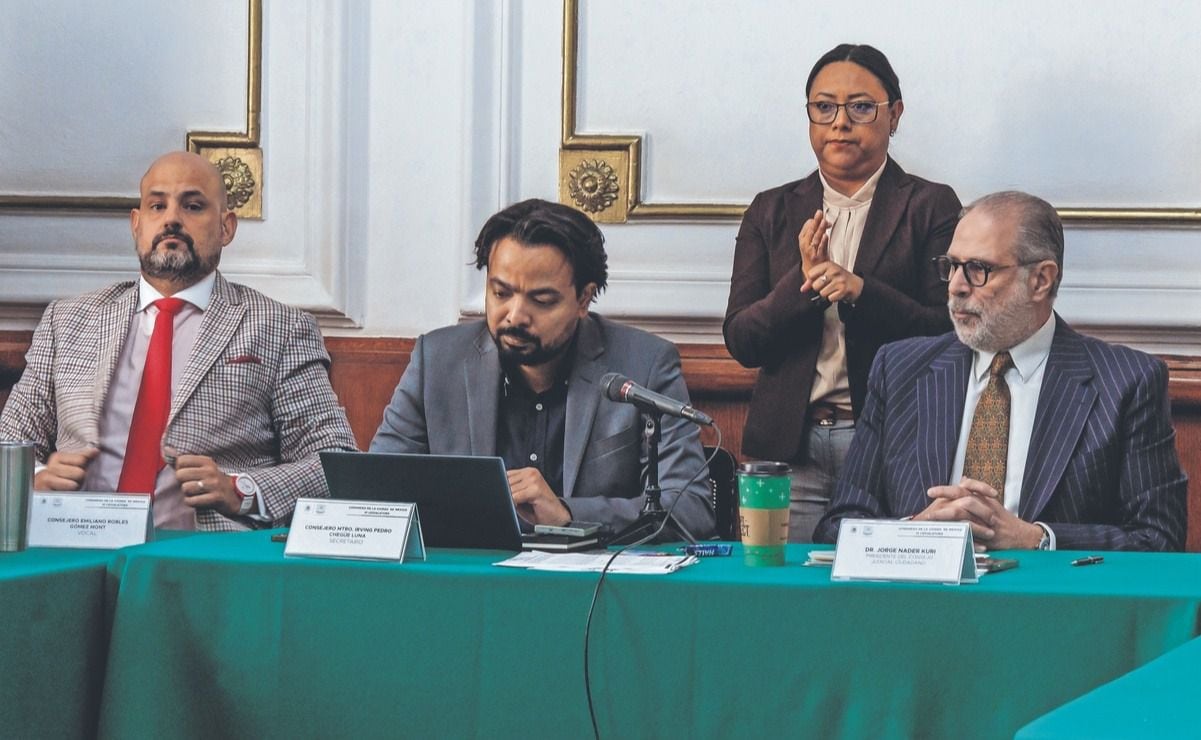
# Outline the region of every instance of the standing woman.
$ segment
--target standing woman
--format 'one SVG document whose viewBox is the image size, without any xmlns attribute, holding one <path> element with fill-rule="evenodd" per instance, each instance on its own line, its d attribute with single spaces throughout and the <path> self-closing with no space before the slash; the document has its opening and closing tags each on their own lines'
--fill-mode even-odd
<svg viewBox="0 0 1201 740">
<path fill-rule="evenodd" d="M 872 46 L 841 44 L 819 58 L 806 82 L 809 137 L 819 168 L 808 177 L 759 193 L 745 213 L 737 238 L 729 299 L 723 329 L 727 349 L 742 365 L 759 369 L 741 447 L 747 457 L 789 462 L 793 466 L 790 541 L 807 543 L 829 502 L 832 488 L 854 433 L 854 420 L 862 407 L 871 363 L 880 345 L 907 337 L 950 332 L 946 288 L 930 260 L 948 249 L 961 205 L 952 188 L 909 175 L 887 155 L 890 137 L 895 134 L 904 108 L 898 79 L 886 57 Z"/>
</svg>

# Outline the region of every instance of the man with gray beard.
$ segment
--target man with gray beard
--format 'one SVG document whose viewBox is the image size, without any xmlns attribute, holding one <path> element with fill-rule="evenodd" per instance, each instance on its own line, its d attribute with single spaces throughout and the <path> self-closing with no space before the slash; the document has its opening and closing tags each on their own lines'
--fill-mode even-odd
<svg viewBox="0 0 1201 740">
<path fill-rule="evenodd" d="M 313 317 L 226 279 L 216 270 L 223 250 L 234 238 L 238 220 L 228 206 L 222 174 L 197 154 L 173 152 L 156 159 L 141 180 L 139 206 L 131 211 L 130 226 L 141 268 L 141 278 L 51 303 L 35 333 L 24 372 L 0 415 L 0 439 L 36 443 L 35 490 L 153 493 L 155 527 L 190 530 L 235 530 L 287 524 L 298 497 L 329 495 L 317 455 L 322 449 L 355 449 L 353 434 L 329 383 L 327 353 Z"/>
<path fill-rule="evenodd" d="M 883 347 L 873 363 L 864 410 L 830 507 L 817 529 L 817 541 L 834 542 L 841 520 L 848 518 L 891 518 L 969 522 L 976 543 L 988 549 L 1067 549 L 1182 550 L 1186 531 L 1186 479 L 1179 466 L 1170 419 L 1166 367 L 1156 357 L 1077 334 L 1052 309 L 1063 271 L 1063 227 L 1055 210 L 1044 200 L 1017 191 L 987 195 L 965 208 L 947 254 L 934 259 L 934 267 L 949 287 L 948 305 L 955 332 L 938 337 L 906 340 Z"/>
</svg>

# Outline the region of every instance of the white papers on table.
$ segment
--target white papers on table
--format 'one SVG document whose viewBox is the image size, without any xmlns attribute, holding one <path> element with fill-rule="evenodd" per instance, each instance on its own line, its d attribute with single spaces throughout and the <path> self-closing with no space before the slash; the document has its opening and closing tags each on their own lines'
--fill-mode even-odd
<svg viewBox="0 0 1201 740">
<path fill-rule="evenodd" d="M 817 551 L 809 551 L 807 561 L 803 564 L 809 566 L 833 566 L 835 550 L 819 550 Z"/>
<path fill-rule="evenodd" d="M 610 552 L 592 553 L 560 553 L 533 551 L 527 551 L 495 564 L 499 566 L 523 568 L 533 570 L 582 572 L 600 572 L 614 555 Z M 611 573 L 636 574 L 667 574 L 697 562 L 697 557 L 689 555 L 674 555 L 669 553 L 650 552 L 646 553 L 623 553 L 615 558 L 607 571 Z"/>
</svg>

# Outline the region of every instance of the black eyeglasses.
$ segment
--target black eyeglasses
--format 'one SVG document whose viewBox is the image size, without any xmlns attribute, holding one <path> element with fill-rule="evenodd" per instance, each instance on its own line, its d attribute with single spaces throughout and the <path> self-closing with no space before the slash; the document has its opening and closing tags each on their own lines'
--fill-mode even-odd
<svg viewBox="0 0 1201 740">
<path fill-rule="evenodd" d="M 810 102 L 806 104 L 807 113 L 810 121 L 815 124 L 829 124 L 835 120 L 839 108 L 844 108 L 849 119 L 852 123 L 861 124 L 873 123 L 877 118 L 880 106 L 889 106 L 890 102 L 876 102 L 868 100 L 861 100 L 840 104 L 829 101 Z"/>
<path fill-rule="evenodd" d="M 1043 260 L 1027 261 L 1009 265 L 993 265 L 977 260 L 958 261 L 946 255 L 941 255 L 933 258 L 931 262 L 936 266 L 940 280 L 944 282 L 949 282 L 956 269 L 962 268 L 967 282 L 974 287 L 981 287 L 986 284 L 990 275 L 994 272 L 1015 267 L 1033 265 Z"/>
</svg>

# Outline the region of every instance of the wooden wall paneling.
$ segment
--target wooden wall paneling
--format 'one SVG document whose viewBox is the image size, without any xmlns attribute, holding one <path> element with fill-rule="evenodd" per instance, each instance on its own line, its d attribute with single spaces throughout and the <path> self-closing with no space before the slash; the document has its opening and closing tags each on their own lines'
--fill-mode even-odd
<svg viewBox="0 0 1201 740">
<path fill-rule="evenodd" d="M 1186 549 L 1191 552 L 1201 552 L 1201 357 L 1163 356 L 1169 368 L 1169 395 L 1171 399 L 1173 423 L 1176 433 L 1176 445 L 1181 464 L 1189 479 L 1188 506 L 1188 536 Z"/>
<path fill-rule="evenodd" d="M 366 450 L 381 420 L 382 414 L 409 360 L 415 340 L 406 338 L 326 337 L 326 345 L 331 357 L 331 384 L 345 407 L 359 447 Z M 741 461 L 741 435 L 756 371 L 743 368 L 720 345 L 680 344 L 683 371 L 694 405 L 714 417 L 723 430 L 723 445 Z M 1169 391 L 1178 452 L 1185 472 L 1189 475 L 1189 518 L 1188 551 L 1201 552 L 1201 357 L 1164 356 L 1170 372 Z M 27 332 L 0 332 L 0 408 L 10 387 L 24 369 L 24 357 L 33 333 Z M 705 428 L 701 435 L 706 444 L 715 443 L 714 431 Z"/>
<path fill-rule="evenodd" d="M 0 407 L 2 409 L 12 387 L 20 377 L 25 367 L 25 355 L 32 341 L 32 331 L 2 331 L 0 335 Z"/>
<path fill-rule="evenodd" d="M 359 448 L 366 451 L 381 422 L 384 409 L 390 400 L 401 376 L 409 361 L 415 340 L 404 338 L 367 338 L 327 337 L 324 342 L 331 357 L 331 385 L 345 409 Z"/>
<path fill-rule="evenodd" d="M 722 446 L 731 452 L 740 463 L 742 459 L 741 442 L 751 391 L 758 371 L 745 369 L 731 357 L 723 346 L 710 344 L 684 344 L 679 346 L 683 373 L 693 405 L 711 416 L 722 430 Z M 702 442 L 707 445 L 715 445 L 717 438 L 713 428 L 702 428 Z"/>
</svg>

